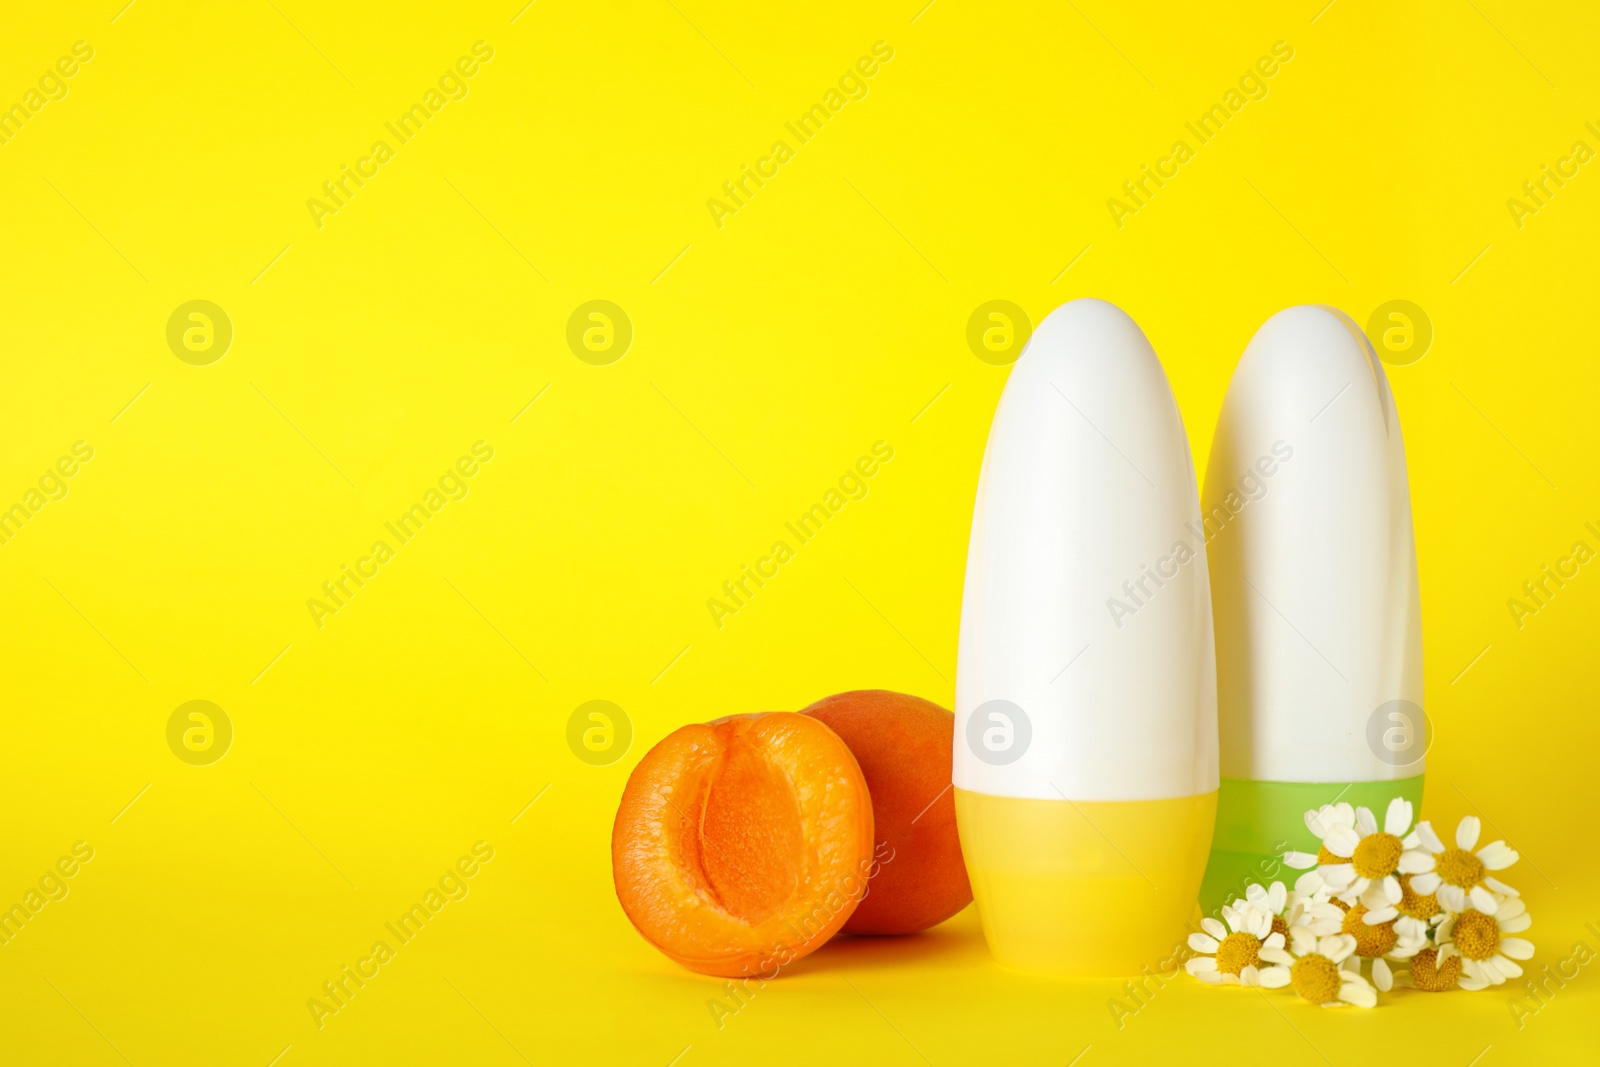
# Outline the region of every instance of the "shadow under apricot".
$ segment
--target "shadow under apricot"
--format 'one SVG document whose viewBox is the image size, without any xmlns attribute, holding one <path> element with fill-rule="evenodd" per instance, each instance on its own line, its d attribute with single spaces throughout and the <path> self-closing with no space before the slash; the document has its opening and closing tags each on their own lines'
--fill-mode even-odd
<svg viewBox="0 0 1600 1067">
<path fill-rule="evenodd" d="M 936 960 L 947 964 L 970 959 L 987 960 L 988 954 L 975 908 L 971 904 L 939 926 L 914 934 L 890 936 L 839 934 L 812 954 L 784 969 L 784 973 L 823 974 L 907 966 L 920 966 Z"/>
</svg>

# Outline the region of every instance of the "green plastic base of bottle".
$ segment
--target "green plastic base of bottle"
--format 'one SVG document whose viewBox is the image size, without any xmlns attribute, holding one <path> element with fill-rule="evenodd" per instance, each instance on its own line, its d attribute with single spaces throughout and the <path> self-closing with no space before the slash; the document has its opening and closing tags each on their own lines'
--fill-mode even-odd
<svg viewBox="0 0 1600 1067">
<path fill-rule="evenodd" d="M 1291 888 L 1301 872 L 1281 862 L 1282 852 L 1293 850 L 1316 853 L 1319 843 L 1304 824 L 1305 811 L 1339 801 L 1370 808 L 1381 825 L 1389 802 L 1398 795 L 1412 802 L 1415 815 L 1420 815 L 1424 775 L 1401 779 L 1352 783 L 1304 783 L 1221 778 L 1212 848 L 1200 892 L 1200 906 L 1205 915 L 1214 915 L 1233 898 L 1243 896 L 1248 883 L 1281 880 Z"/>
</svg>

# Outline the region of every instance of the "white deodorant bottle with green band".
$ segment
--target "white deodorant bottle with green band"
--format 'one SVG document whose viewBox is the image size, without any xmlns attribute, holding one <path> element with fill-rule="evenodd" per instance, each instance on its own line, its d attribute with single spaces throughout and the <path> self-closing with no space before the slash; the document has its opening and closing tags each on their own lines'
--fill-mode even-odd
<svg viewBox="0 0 1600 1067">
<path fill-rule="evenodd" d="M 1304 824 L 1305 811 L 1339 799 L 1381 813 L 1399 795 L 1420 809 L 1426 744 L 1418 586 L 1406 460 L 1399 418 L 1382 364 L 1358 327 L 1335 309 L 1304 305 L 1281 311 L 1260 328 L 1242 355 L 1226 396 L 1207 467 L 1203 500 L 1216 628 L 1221 776 L 1216 834 L 1200 902 L 1210 914 L 1250 883 L 1295 878 L 1278 859 L 1285 850 L 1316 852 L 1319 844 Z"/>
<path fill-rule="evenodd" d="M 1218 787 L 1215 667 L 1206 553 L 1188 439 L 1162 367 L 1140 328 L 1117 307 L 1083 298 L 1059 307 L 1040 324 L 1010 374 L 993 421 L 977 493 L 962 610 L 957 680 L 953 777 L 961 842 L 985 936 L 997 961 L 1013 968 L 1050 974 L 1120 976 L 1170 969 L 1182 949 L 1209 849 Z"/>
</svg>

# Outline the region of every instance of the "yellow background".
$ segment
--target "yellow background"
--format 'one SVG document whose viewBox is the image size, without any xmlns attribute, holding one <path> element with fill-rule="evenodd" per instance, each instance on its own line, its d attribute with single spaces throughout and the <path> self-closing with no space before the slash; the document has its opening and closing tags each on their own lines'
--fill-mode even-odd
<svg viewBox="0 0 1600 1067">
<path fill-rule="evenodd" d="M 1215 13 L 1105 3 L 757 5 L 706 0 L 369 5 L 105 0 L 7 10 L 0 39 L 0 104 L 18 100 L 80 39 L 96 54 L 0 152 L 4 220 L 0 502 L 9 507 L 79 439 L 96 455 L 1 551 L 0 903 L 13 903 L 80 839 L 96 855 L 0 954 L 6 1061 L 31 1064 L 674 1063 L 1236 1062 L 1240 1053 L 1347 1065 L 1390 1053 L 1437 1064 L 1577 1062 L 1600 1043 L 1600 972 L 1592 964 L 1518 1031 L 1508 992 L 1394 997 L 1363 1015 L 1175 981 L 1118 1029 L 1107 1005 L 1119 983 L 1027 980 L 990 964 L 971 911 L 924 938 L 830 945 L 716 1026 L 706 1004 L 721 985 L 674 968 L 632 931 L 610 888 L 608 829 L 628 769 L 675 726 L 873 685 L 951 702 L 960 590 L 976 472 L 1005 369 L 980 362 L 964 341 L 967 316 L 984 300 L 1012 299 L 1034 318 L 1083 294 L 1116 301 L 1142 325 L 1167 367 L 1201 472 L 1230 370 L 1256 326 L 1285 305 L 1335 304 L 1361 323 L 1385 300 L 1414 300 L 1436 329 L 1425 359 L 1390 371 L 1407 439 L 1421 576 L 1432 753 L 1425 813 L 1444 826 L 1471 812 L 1516 846 L 1541 964 L 1558 962 L 1600 917 L 1593 825 L 1600 578 L 1588 567 L 1519 631 L 1505 603 L 1600 520 L 1595 448 L 1594 254 L 1600 187 L 1592 162 L 1519 230 L 1505 203 L 1600 121 L 1591 7 L 1441 0 L 1398 14 L 1371 0 L 1232 5 Z M 317 629 L 305 604 L 479 439 L 495 458 L 347 607 Z M 705 604 L 879 439 L 896 457 L 748 606 L 716 628 Z M 319 1031 L 305 1005 L 480 839 L 496 850 L 469 887 Z M 1140 213 L 1115 227 L 1105 204 L 1281 39 L 1295 57 Z M 305 205 L 480 39 L 496 52 L 453 101 L 320 230 Z M 720 230 L 705 205 L 881 39 L 895 58 Z M 619 363 L 591 367 L 566 347 L 568 314 L 596 297 L 625 307 L 636 337 Z M 591 698 L 617 702 L 636 732 L 625 759 L 590 767 L 566 746 L 567 716 Z M 166 746 L 167 717 L 192 698 L 225 708 L 236 737 L 220 763 L 188 766 Z M 224 307 L 236 336 L 219 363 L 188 366 L 166 346 L 167 317 L 192 298 Z"/>
</svg>

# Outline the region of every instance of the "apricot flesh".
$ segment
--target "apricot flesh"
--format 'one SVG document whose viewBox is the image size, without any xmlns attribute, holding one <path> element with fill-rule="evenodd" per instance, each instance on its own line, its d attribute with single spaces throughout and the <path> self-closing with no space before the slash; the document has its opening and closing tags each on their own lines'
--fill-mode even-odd
<svg viewBox="0 0 1600 1067">
<path fill-rule="evenodd" d="M 850 918 L 866 888 L 873 852 L 872 804 L 862 772 L 848 746 L 819 719 L 776 711 L 681 727 L 652 748 L 630 774 L 612 831 L 613 879 L 620 904 L 639 933 L 671 959 L 697 972 L 726 977 L 775 977 L 779 969 L 820 947 Z"/>
<path fill-rule="evenodd" d="M 871 795 L 877 844 L 877 866 L 865 897 L 842 928 L 849 933 L 886 935 L 911 933 L 931 927 L 956 914 L 973 899 L 957 830 L 952 780 L 953 713 L 920 697 L 884 690 L 859 690 L 832 695 L 803 709 L 802 714 L 822 720 L 840 736 L 856 756 Z"/>
</svg>

